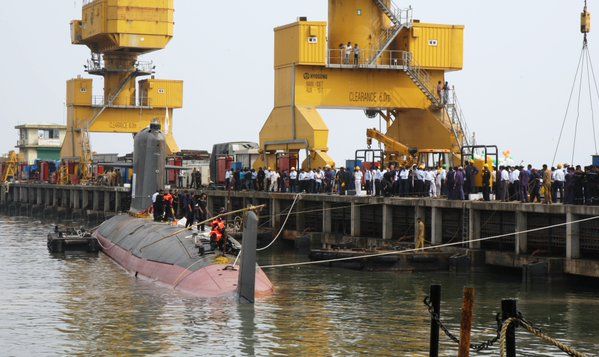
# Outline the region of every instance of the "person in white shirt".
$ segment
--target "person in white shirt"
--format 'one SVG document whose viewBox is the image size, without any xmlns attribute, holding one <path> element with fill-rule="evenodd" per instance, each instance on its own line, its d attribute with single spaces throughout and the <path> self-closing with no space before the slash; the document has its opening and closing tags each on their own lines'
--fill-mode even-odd
<svg viewBox="0 0 599 357">
<path fill-rule="evenodd" d="M 501 166 L 500 169 L 500 192 L 501 196 L 500 199 L 506 202 L 509 200 L 509 187 L 510 179 L 508 170 L 505 167 Z"/>
<path fill-rule="evenodd" d="M 565 172 L 562 164 L 558 164 L 557 169 L 554 171 L 553 176 L 552 194 L 553 202 L 556 203 L 558 202 L 558 192 L 559 194 L 559 200 L 562 204 L 564 202 L 564 198 L 565 176 Z"/>
<path fill-rule="evenodd" d="M 363 174 L 360 168 L 361 167 L 356 166 L 354 170 L 354 179 L 356 195 L 361 197 L 362 193 L 362 182 Z"/>
<path fill-rule="evenodd" d="M 428 187 L 428 196 L 433 198 L 437 196 L 437 193 L 435 181 L 436 175 L 436 171 L 432 169 L 429 169 L 425 172 L 425 176 L 426 184 Z"/>
<path fill-rule="evenodd" d="M 350 62 L 351 56 L 353 52 L 353 48 L 351 42 L 347 42 L 349 43 L 345 46 L 345 64 L 350 64 Z"/>
<path fill-rule="evenodd" d="M 309 185 L 309 193 L 315 193 L 315 188 L 316 184 L 315 177 L 315 173 L 313 169 L 310 169 L 309 173 L 308 171 Z"/>
<path fill-rule="evenodd" d="M 405 167 L 402 167 L 399 173 L 399 196 L 404 197 L 408 196 L 409 192 L 409 169 Z"/>
<path fill-rule="evenodd" d="M 444 180 L 445 182 L 446 173 L 445 169 L 441 167 L 440 166 L 437 170 L 435 178 L 436 194 L 435 198 L 436 197 L 441 197 L 442 193 L 442 187 Z"/>
<path fill-rule="evenodd" d="M 510 180 L 512 187 L 511 191 L 512 193 L 511 198 L 514 200 L 522 201 L 520 199 L 520 171 L 517 166 L 515 167 L 514 167 L 510 174 Z"/>
<path fill-rule="evenodd" d="M 231 181 L 232 175 L 232 170 L 230 169 L 225 171 L 225 182 L 226 190 L 229 190 L 230 188 Z"/>
<path fill-rule="evenodd" d="M 310 192 L 310 176 L 308 171 L 305 170 L 301 173 L 303 174 L 300 178 L 302 187 L 302 191 L 308 193 Z"/>
<path fill-rule="evenodd" d="M 270 174 L 270 187 L 269 191 L 272 192 L 279 192 L 278 178 L 279 180 L 280 176 L 280 175 L 277 171 L 273 170 L 272 171 Z"/>
<path fill-rule="evenodd" d="M 290 172 L 289 175 L 290 189 L 292 193 L 296 193 L 297 191 L 297 182 L 298 174 L 295 167 L 292 167 Z"/>
<path fill-rule="evenodd" d="M 381 184 L 383 176 L 383 174 L 378 166 L 374 171 L 374 175 L 375 187 L 373 194 L 374 196 L 378 196 L 382 195 L 382 188 Z"/>
<path fill-rule="evenodd" d="M 324 176 L 321 169 L 319 168 L 315 171 L 314 176 L 315 174 L 315 188 L 314 193 L 321 193 L 322 187 L 323 178 Z"/>
<path fill-rule="evenodd" d="M 420 165 L 417 169 L 415 175 L 415 194 L 420 197 L 424 197 L 427 193 L 425 189 L 425 184 L 426 174 L 424 170 L 424 165 Z"/>
</svg>

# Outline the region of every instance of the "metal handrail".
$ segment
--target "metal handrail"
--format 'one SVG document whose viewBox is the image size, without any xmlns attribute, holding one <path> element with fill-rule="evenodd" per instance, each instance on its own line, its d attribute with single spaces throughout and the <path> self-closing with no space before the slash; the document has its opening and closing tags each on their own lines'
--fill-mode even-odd
<svg viewBox="0 0 599 357">
<path fill-rule="evenodd" d="M 349 68 L 380 68 L 399 69 L 404 70 L 407 65 L 406 60 L 408 52 L 404 51 L 388 50 L 383 52 L 375 63 L 371 63 L 372 59 L 377 55 L 378 51 L 365 49 L 360 49 L 358 57 L 356 61 L 354 49 L 346 56 L 346 49 L 328 49 L 328 65 L 332 67 Z"/>
<path fill-rule="evenodd" d="M 470 131 L 465 120 L 465 117 L 461 106 L 459 102 L 454 85 L 450 90 L 450 95 L 448 95 L 448 101 L 446 105 L 447 110 L 453 125 L 457 125 L 461 132 L 463 136 L 463 141 L 465 145 L 470 145 Z"/>
<path fill-rule="evenodd" d="M 129 104 L 116 104 L 114 103 L 108 107 L 118 108 L 121 107 L 151 107 L 151 98 L 147 97 L 140 97 L 136 98 L 131 98 Z M 102 107 L 109 104 L 106 99 L 104 95 L 97 95 L 92 97 L 92 106 L 97 107 Z"/>
<path fill-rule="evenodd" d="M 394 24 L 392 27 L 384 27 L 379 36 L 378 41 L 373 49 L 377 51 L 377 55 L 372 58 L 372 62 L 378 60 L 378 58 L 386 49 L 403 28 L 411 28 L 413 24 L 413 11 L 411 6 L 402 10 L 394 4 L 392 0 L 389 7 L 384 3 L 380 1 L 377 1 L 378 6 L 384 11 Z"/>
<path fill-rule="evenodd" d="M 105 69 L 105 62 L 101 57 L 96 59 L 88 59 L 85 67 L 87 72 L 97 72 L 101 71 Z M 151 61 L 137 61 L 134 66 L 136 71 L 142 73 L 148 73 L 152 74 L 155 73 L 155 64 Z M 129 69 L 123 69 L 123 71 L 129 71 Z"/>
</svg>

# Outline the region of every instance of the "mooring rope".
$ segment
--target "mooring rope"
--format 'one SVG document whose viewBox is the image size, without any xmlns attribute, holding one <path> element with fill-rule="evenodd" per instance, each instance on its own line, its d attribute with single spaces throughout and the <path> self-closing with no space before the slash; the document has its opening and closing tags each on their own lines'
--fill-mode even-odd
<svg viewBox="0 0 599 357">
<path fill-rule="evenodd" d="M 599 219 L 599 216 L 595 216 L 574 221 L 562 223 L 521 231 L 488 237 L 473 239 L 465 241 L 455 242 L 420 248 L 415 248 L 398 251 L 394 251 L 358 256 L 336 258 L 324 260 L 300 262 L 296 263 L 277 264 L 262 266 L 262 268 L 275 268 L 322 264 L 343 261 L 348 261 L 392 255 L 398 255 L 416 252 L 420 252 L 435 249 L 466 244 L 469 243 L 480 242 L 502 238 L 509 237 L 514 235 L 534 232 L 580 223 Z"/>
<path fill-rule="evenodd" d="M 564 344 L 556 339 L 545 334 L 541 331 L 533 326 L 522 318 L 512 317 L 505 320 L 503 324 L 501 329 L 500 344 L 500 357 L 506 357 L 507 353 L 507 340 L 506 336 L 509 328 L 511 324 L 517 323 L 521 326 L 525 328 L 527 331 L 536 336 L 546 343 L 550 344 L 556 347 L 565 353 L 571 356 L 578 357 L 586 357 L 587 355 L 576 350 L 571 347 Z"/>
<path fill-rule="evenodd" d="M 298 193 L 295 197 L 284 221 L 280 228 L 279 232 L 277 234 L 270 243 L 266 246 L 261 248 L 257 248 L 256 251 L 260 252 L 265 250 L 272 246 L 277 240 L 281 235 L 292 212 L 295 205 L 302 194 Z"/>
</svg>

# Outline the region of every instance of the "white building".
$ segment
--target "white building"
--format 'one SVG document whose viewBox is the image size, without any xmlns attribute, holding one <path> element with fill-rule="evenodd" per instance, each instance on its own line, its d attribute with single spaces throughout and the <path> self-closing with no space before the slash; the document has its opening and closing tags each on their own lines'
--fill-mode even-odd
<svg viewBox="0 0 599 357">
<path fill-rule="evenodd" d="M 19 139 L 16 146 L 19 150 L 21 157 L 29 164 L 34 164 L 35 160 L 54 161 L 60 160 L 60 154 L 62 143 L 64 139 L 67 126 L 55 124 L 25 124 L 14 127 L 19 131 Z"/>
</svg>

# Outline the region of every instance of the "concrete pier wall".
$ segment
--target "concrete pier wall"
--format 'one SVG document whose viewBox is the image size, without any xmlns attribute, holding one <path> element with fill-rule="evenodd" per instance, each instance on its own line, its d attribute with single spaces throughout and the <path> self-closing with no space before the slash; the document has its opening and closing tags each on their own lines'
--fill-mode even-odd
<svg viewBox="0 0 599 357">
<path fill-rule="evenodd" d="M 515 268 L 524 268 L 528 265 L 551 261 L 546 265 L 563 267 L 562 272 L 568 274 L 599 277 L 599 219 L 569 225 L 565 223 L 599 216 L 599 206 L 546 205 L 496 202 L 456 201 L 410 198 L 391 198 L 304 194 L 296 205 L 292 213 L 285 226 L 286 230 L 318 234 L 321 238 L 321 247 L 327 249 L 344 243 L 360 248 L 387 247 L 396 243 L 414 242 L 414 228 L 417 217 L 424 219 L 426 227 L 426 239 L 429 244 L 438 245 L 505 235 L 496 239 L 465 243 L 458 246 L 479 257 L 484 257 L 485 264 Z M 39 211 L 68 212 L 78 215 L 99 215 L 107 217 L 129 209 L 130 190 L 126 188 L 86 186 L 67 186 L 28 184 L 13 184 L 1 187 L 0 204 L 5 213 L 14 214 L 32 214 Z M 234 210 L 253 205 L 266 205 L 259 215 L 260 227 L 280 228 L 294 200 L 294 194 L 258 192 L 251 191 L 233 192 L 208 190 L 208 209 L 214 213 L 223 208 Z M 513 234 L 532 229 L 536 231 Z"/>
<path fill-rule="evenodd" d="M 12 215 L 22 215 L 46 217 L 57 216 L 63 218 L 81 218 L 93 220 L 101 220 L 128 210 L 130 201 L 130 189 L 121 187 L 81 186 L 68 186 L 41 184 L 31 184 L 18 183 L 0 186 L 0 209 L 5 213 Z"/>
<path fill-rule="evenodd" d="M 413 241 L 415 221 L 419 217 L 423 218 L 427 229 L 426 240 L 435 245 L 507 235 L 493 240 L 473 242 L 458 246 L 485 257 L 485 264 L 515 268 L 523 268 L 528 265 L 546 261 L 555 273 L 555 266 L 563 266 L 562 273 L 595 277 L 599 277 L 599 219 L 568 225 L 561 224 L 587 218 L 599 217 L 599 206 L 577 206 L 468 201 L 455 201 L 411 198 L 391 198 L 324 195 L 302 195 L 301 204 L 297 205 L 293 212 L 306 212 L 299 218 L 291 216 L 285 228 L 295 230 L 322 233 L 322 247 L 326 248 L 351 242 L 356 246 L 364 248 L 388 246 L 393 241 Z M 230 209 L 238 208 L 249 199 L 268 205 L 261 217 L 268 217 L 268 227 L 279 228 L 295 195 L 282 193 L 206 191 L 214 210 L 230 204 Z M 539 229 L 534 232 L 511 234 L 532 229 Z M 541 228 L 553 225 L 561 225 L 546 229 Z M 319 211 L 315 215 L 312 211 L 314 207 Z"/>
</svg>

